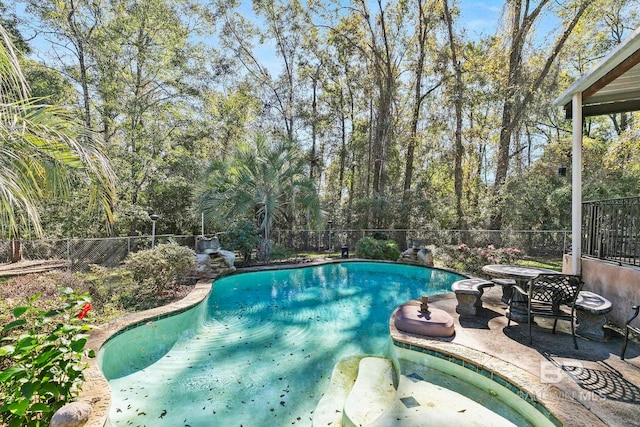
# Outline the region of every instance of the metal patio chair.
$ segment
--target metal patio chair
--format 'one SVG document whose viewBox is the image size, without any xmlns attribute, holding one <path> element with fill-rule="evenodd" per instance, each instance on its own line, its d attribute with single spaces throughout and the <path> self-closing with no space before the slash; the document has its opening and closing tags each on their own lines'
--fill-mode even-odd
<svg viewBox="0 0 640 427">
<path fill-rule="evenodd" d="M 624 341 L 621 353 L 621 360 L 625 360 L 625 354 L 627 347 L 629 336 L 629 332 L 631 331 L 640 336 L 640 327 L 636 326 L 631 326 L 630 324 L 639 314 L 640 310 L 640 306 L 636 305 L 631 307 L 634 311 L 634 314 L 629 318 L 625 324 L 625 334 Z"/>
<path fill-rule="evenodd" d="M 508 304 L 510 313 L 517 304 L 519 309 L 524 313 L 525 309 L 529 320 L 529 332 L 530 344 L 532 344 L 532 325 L 534 317 L 541 317 L 554 318 L 553 333 L 555 334 L 558 319 L 570 320 L 572 335 L 575 349 L 578 349 L 575 331 L 575 301 L 583 285 L 580 276 L 563 274 L 541 274 L 528 282 L 525 289 L 514 284 Z M 524 298 L 513 298 L 518 294 Z M 509 319 L 507 327 L 510 326 L 511 319 Z"/>
</svg>

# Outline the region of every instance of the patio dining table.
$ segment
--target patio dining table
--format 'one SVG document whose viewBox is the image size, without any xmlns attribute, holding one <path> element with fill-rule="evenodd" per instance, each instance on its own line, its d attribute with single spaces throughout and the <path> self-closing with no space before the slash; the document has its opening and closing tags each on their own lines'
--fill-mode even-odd
<svg viewBox="0 0 640 427">
<path fill-rule="evenodd" d="M 515 280 L 516 284 L 522 288 L 526 287 L 527 282 L 541 274 L 561 274 L 557 271 L 545 268 L 500 264 L 491 264 L 482 267 L 482 271 L 489 276 L 500 279 L 510 279 Z M 514 297 L 515 303 L 512 310 L 507 309 L 506 316 L 520 323 L 525 323 L 531 320 L 525 311 L 518 310 L 518 306 L 526 305 L 526 300 L 522 300 L 521 294 L 517 293 Z M 503 282 L 501 284 L 503 288 L 503 299 L 510 296 L 511 292 L 511 285 Z M 523 304 L 516 304 L 520 302 Z"/>
<path fill-rule="evenodd" d="M 519 282 L 527 282 L 541 274 L 559 274 L 559 272 L 554 270 L 543 268 L 514 265 L 496 264 L 486 265 L 481 270 L 492 277 L 513 279 Z"/>
</svg>

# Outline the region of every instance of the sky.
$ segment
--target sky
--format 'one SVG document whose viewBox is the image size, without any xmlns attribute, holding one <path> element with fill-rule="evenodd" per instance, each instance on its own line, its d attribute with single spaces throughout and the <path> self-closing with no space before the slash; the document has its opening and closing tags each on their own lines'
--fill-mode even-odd
<svg viewBox="0 0 640 427">
<path fill-rule="evenodd" d="M 455 31 L 464 31 L 469 38 L 476 39 L 495 34 L 501 19 L 502 14 L 502 10 L 506 0 L 458 0 L 457 4 L 460 11 L 460 17 L 454 25 L 456 26 Z M 275 47 L 268 39 L 261 48 L 256 53 L 256 58 L 260 60 L 263 65 L 275 75 L 282 65 L 280 60 L 275 57 Z M 241 10 L 247 17 L 253 15 L 251 4 L 251 0 L 241 0 L 242 5 Z M 451 4 L 455 0 L 449 0 Z"/>
<path fill-rule="evenodd" d="M 500 19 L 503 6 L 506 0 L 457 0 L 461 15 L 458 24 L 458 30 L 464 30 L 470 38 L 474 38 L 494 34 Z M 241 10 L 251 13 L 251 0 L 241 0 L 242 6 Z M 16 2 L 16 10 L 19 16 L 24 17 L 24 4 L 21 2 Z M 40 47 L 39 40 L 31 40 L 31 43 L 36 50 Z M 25 34 L 28 38 L 31 34 Z"/>
<path fill-rule="evenodd" d="M 462 0 L 459 2 L 460 14 L 461 12 L 459 27 L 467 31 L 470 37 L 488 35 L 494 34 L 497 28 L 505 1 L 488 0 L 484 1 L 478 0 Z"/>
</svg>

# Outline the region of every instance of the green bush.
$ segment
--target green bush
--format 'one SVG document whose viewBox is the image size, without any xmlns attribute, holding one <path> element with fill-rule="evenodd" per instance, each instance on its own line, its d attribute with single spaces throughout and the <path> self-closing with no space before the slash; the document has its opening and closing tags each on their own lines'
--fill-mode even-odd
<svg viewBox="0 0 640 427">
<path fill-rule="evenodd" d="M 285 246 L 277 244 L 274 244 L 271 250 L 270 254 L 270 258 L 274 260 L 280 260 L 289 258 L 292 256 L 292 252 L 285 247 Z"/>
<path fill-rule="evenodd" d="M 399 258 L 400 254 L 397 243 L 392 240 L 378 240 L 372 237 L 366 237 L 359 240 L 356 245 L 356 256 L 361 258 L 383 260 L 390 260 L 395 261 Z"/>
<path fill-rule="evenodd" d="M 390 240 L 381 242 L 383 250 L 383 259 L 395 261 L 399 258 L 401 253 L 398 247 L 397 242 Z"/>
<path fill-rule="evenodd" d="M 155 293 L 162 292 L 172 286 L 179 284 L 195 270 L 196 266 L 196 262 L 195 253 L 192 249 L 174 244 L 161 244 L 152 249 L 145 250 L 129 254 L 124 263 L 124 268 L 132 272 L 134 281 L 148 290 Z"/>
<path fill-rule="evenodd" d="M 90 327 L 82 322 L 92 306 L 88 294 L 78 296 L 69 288 L 65 288 L 61 299 L 62 307 L 46 310 L 36 307 L 36 302 L 41 294 L 27 298 L 26 305 L 15 306 L 12 311 L 13 319 L 2 328 L 0 355 L 0 425 L 15 426 L 47 426 L 53 414 L 77 395 L 84 380 L 83 370 L 88 366 L 82 361 Z M 94 357 L 93 351 L 86 356 Z"/>
<path fill-rule="evenodd" d="M 140 295 L 136 297 L 138 286 L 134 281 L 132 272 L 123 268 L 109 268 L 97 265 L 89 265 L 89 272 L 76 273 L 75 275 L 80 281 L 80 288 L 90 293 L 96 312 L 94 317 L 98 317 L 101 322 L 106 322 L 110 320 L 112 316 L 116 315 L 123 309 L 131 308 L 129 302 L 133 303 L 133 308 L 140 306 Z"/>
<path fill-rule="evenodd" d="M 243 256 L 244 261 L 246 262 L 250 261 L 251 253 L 256 246 L 260 239 L 258 229 L 253 222 L 246 220 L 241 220 L 231 224 L 227 232 L 221 238 L 222 247 L 226 249 L 235 250 L 239 251 Z"/>
</svg>

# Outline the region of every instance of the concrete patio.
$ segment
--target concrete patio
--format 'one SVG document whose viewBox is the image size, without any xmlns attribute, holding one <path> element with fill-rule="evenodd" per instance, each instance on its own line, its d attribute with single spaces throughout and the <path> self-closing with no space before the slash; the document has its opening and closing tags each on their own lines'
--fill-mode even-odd
<svg viewBox="0 0 640 427">
<path fill-rule="evenodd" d="M 430 306 L 447 311 L 454 319 L 456 332 L 453 340 L 431 340 L 397 331 L 390 321 L 390 329 L 394 339 L 466 360 L 500 374 L 531 394 L 554 414 L 565 426 L 640 426 L 640 347 L 635 343 L 630 344 L 624 361 L 619 358 L 623 338 L 613 330 L 607 343 L 578 338 L 579 350 L 574 349 L 568 322 L 559 321 L 557 335 L 551 333 L 552 322 L 545 319 L 533 325 L 533 344 L 529 345 L 528 327 L 514 322 L 507 329 L 507 319 L 504 314 L 505 305 L 501 300 L 502 291 L 497 286 L 486 291 L 483 296 L 483 308 L 474 316 L 459 316 L 455 309 L 457 302 L 453 293 L 430 298 Z"/>
</svg>

